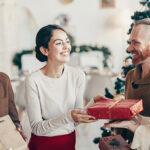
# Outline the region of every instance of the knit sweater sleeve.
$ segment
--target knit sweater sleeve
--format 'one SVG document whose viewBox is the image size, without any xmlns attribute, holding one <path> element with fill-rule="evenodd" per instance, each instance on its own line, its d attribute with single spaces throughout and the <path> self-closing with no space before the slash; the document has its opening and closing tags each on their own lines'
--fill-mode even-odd
<svg viewBox="0 0 150 150">
<path fill-rule="evenodd" d="M 75 109 L 83 109 L 83 97 L 85 89 L 85 75 L 83 71 L 79 70 L 78 74 L 79 74 L 77 82 L 76 91 L 76 98 Z"/>
<path fill-rule="evenodd" d="M 146 125 L 141 125 L 136 129 L 133 140 L 131 147 L 132 149 L 136 149 L 137 148 L 139 150 L 149 150 L 150 148 L 150 141 L 149 143 L 150 137 L 150 124 L 144 124 Z"/>
<path fill-rule="evenodd" d="M 20 123 L 17 110 L 15 105 L 14 96 L 13 90 L 11 84 L 9 77 L 7 77 L 8 92 L 8 111 L 9 115 L 16 126 L 18 126 Z"/>
<path fill-rule="evenodd" d="M 40 99 L 37 86 L 35 80 L 30 76 L 26 78 L 25 85 L 25 89 L 26 105 L 27 111 L 29 118 L 29 119 L 31 125 L 32 133 L 35 133 L 33 134 L 43 136 L 48 132 L 52 132 L 56 130 L 62 126 L 70 123 L 74 123 L 74 122 L 71 116 L 71 110 L 66 113 L 63 114 L 55 118 L 50 119 L 46 120 L 43 120 L 41 110 L 40 103 L 39 99 Z"/>
</svg>

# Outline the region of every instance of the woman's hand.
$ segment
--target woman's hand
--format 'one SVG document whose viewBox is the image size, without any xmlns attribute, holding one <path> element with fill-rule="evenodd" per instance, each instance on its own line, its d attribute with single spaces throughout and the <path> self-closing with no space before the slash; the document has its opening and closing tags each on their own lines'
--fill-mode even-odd
<svg viewBox="0 0 150 150">
<path fill-rule="evenodd" d="M 135 132 L 137 128 L 139 125 L 139 123 L 132 119 L 133 120 L 126 121 L 122 121 L 110 123 L 105 123 L 103 127 L 104 128 L 110 127 L 117 128 L 125 128 L 132 131 L 133 132 Z"/>
<path fill-rule="evenodd" d="M 82 123 L 88 123 L 95 122 L 96 121 L 95 117 L 88 115 L 87 114 L 84 110 L 72 110 L 71 113 L 72 117 L 75 122 Z"/>
<path fill-rule="evenodd" d="M 107 100 L 109 99 L 101 95 L 98 95 L 93 98 L 95 103 L 101 100 Z"/>
<path fill-rule="evenodd" d="M 25 141 L 27 141 L 27 138 L 24 133 L 22 129 L 20 128 L 16 128 L 16 129 L 20 134 Z"/>
</svg>

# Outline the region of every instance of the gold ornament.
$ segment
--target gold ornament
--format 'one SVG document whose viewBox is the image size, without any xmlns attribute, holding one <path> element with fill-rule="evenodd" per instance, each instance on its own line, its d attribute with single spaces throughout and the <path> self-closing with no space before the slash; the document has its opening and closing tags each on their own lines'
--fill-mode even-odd
<svg viewBox="0 0 150 150">
<path fill-rule="evenodd" d="M 60 2 L 64 4 L 68 4 L 74 1 L 72 0 L 60 0 Z"/>
</svg>

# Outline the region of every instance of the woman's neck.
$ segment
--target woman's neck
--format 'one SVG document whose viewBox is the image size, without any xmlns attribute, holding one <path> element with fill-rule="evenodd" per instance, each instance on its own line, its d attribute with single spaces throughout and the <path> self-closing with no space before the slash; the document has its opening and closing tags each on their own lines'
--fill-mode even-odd
<svg viewBox="0 0 150 150">
<path fill-rule="evenodd" d="M 45 65 L 47 66 L 45 66 L 40 70 L 47 76 L 53 78 L 59 78 L 62 74 L 64 70 L 64 64 L 60 65 L 61 64 L 55 64 L 51 62 L 49 62 Z"/>
</svg>

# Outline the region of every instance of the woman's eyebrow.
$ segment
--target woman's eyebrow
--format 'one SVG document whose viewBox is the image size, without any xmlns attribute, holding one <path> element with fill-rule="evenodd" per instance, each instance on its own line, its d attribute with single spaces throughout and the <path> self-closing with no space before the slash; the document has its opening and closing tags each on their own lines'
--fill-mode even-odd
<svg viewBox="0 0 150 150">
<path fill-rule="evenodd" d="M 58 40 L 63 41 L 62 39 L 56 39 L 52 42 L 54 42 Z M 67 41 L 69 38 L 66 38 Z"/>
<path fill-rule="evenodd" d="M 56 39 L 52 42 L 54 42 L 58 40 L 63 41 L 62 39 Z"/>
</svg>

